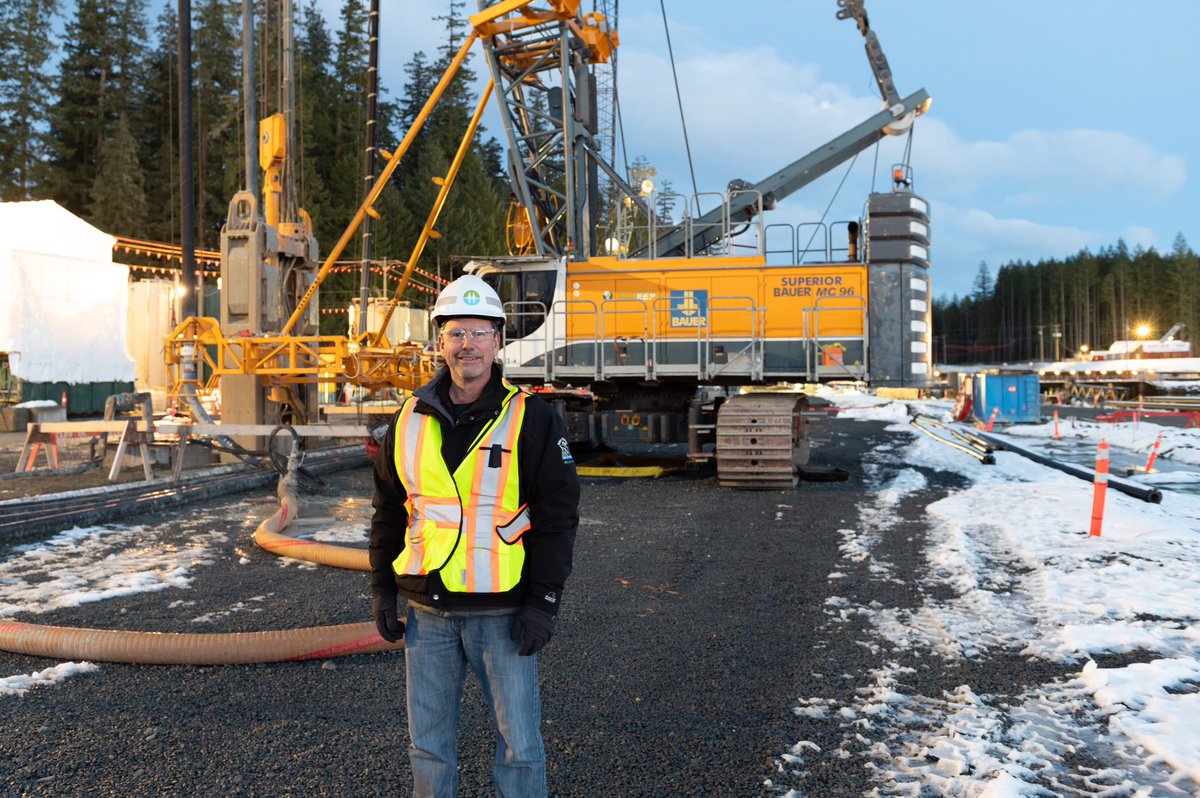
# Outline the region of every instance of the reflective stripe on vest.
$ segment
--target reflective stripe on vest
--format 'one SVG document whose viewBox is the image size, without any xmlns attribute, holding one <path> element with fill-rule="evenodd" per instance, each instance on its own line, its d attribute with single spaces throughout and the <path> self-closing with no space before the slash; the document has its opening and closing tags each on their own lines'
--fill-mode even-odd
<svg viewBox="0 0 1200 798">
<path fill-rule="evenodd" d="M 442 423 L 432 415 L 415 413 L 416 399 L 406 401 L 396 425 L 395 466 L 408 495 L 406 506 L 409 518 L 405 548 L 392 564 L 399 575 L 425 575 L 439 570 L 446 589 L 455 592 L 488 593 L 509 591 L 519 583 L 524 557 L 522 536 L 530 527 L 528 509 L 519 505 L 519 477 L 517 465 L 517 445 L 527 397 L 504 380 L 507 393 L 499 415 L 483 428 L 452 475 L 442 457 Z"/>
</svg>

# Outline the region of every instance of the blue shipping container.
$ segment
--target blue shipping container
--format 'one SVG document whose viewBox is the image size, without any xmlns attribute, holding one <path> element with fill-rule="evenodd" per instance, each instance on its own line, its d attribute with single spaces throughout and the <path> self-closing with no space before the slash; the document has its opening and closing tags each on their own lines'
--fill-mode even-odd
<svg viewBox="0 0 1200 798">
<path fill-rule="evenodd" d="M 973 405 L 975 417 L 986 423 L 990 419 L 993 409 L 999 409 L 996 418 L 997 423 L 1040 423 L 1040 384 L 1038 374 L 1005 374 L 991 375 L 983 374 L 975 376 L 973 383 Z"/>
</svg>

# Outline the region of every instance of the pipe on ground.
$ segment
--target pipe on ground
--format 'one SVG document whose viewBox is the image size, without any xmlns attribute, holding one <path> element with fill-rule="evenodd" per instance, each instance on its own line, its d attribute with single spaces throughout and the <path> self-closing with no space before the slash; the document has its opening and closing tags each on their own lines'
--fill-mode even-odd
<svg viewBox="0 0 1200 798">
<path fill-rule="evenodd" d="M 977 430 L 974 434 L 997 448 L 1010 451 L 1042 464 L 1091 482 L 1095 480 L 1096 472 L 1089 468 L 1059 461 L 1016 445 L 993 434 Z M 1161 492 L 1156 488 L 1139 485 L 1110 475 L 1107 480 L 1107 487 L 1150 503 L 1161 504 L 1162 497 Z"/>
<path fill-rule="evenodd" d="M 36 625 L 14 621 L 0 621 L 0 649 L 14 653 L 59 659 L 149 664 L 215 665 L 222 664 L 246 664 L 321 659 L 404 648 L 403 640 L 395 644 L 383 641 L 372 622 L 267 632 L 241 633 L 168 633 L 106 630 Z M 345 564 L 336 566 L 369 571 L 367 551 L 317 544 L 304 548 L 308 542 L 288 538 L 278 533 L 294 520 L 299 504 L 293 489 L 297 456 L 289 462 L 289 473 L 282 478 L 279 485 L 280 505 L 276 512 L 262 522 L 254 534 L 255 540 L 269 551 L 283 555 L 290 546 L 308 552 L 330 549 L 339 550 L 343 562 L 352 562 L 351 552 L 360 556 L 363 566 Z M 260 534 L 265 541 L 286 541 L 289 546 L 277 545 L 274 549 L 260 541 Z M 315 562 L 323 561 L 307 556 L 299 558 Z"/>
</svg>

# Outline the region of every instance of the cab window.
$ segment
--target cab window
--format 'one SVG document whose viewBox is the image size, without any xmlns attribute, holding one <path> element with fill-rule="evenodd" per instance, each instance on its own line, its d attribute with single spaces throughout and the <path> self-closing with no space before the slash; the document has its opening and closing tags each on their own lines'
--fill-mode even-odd
<svg viewBox="0 0 1200 798">
<path fill-rule="evenodd" d="M 496 291 L 504 305 L 507 318 L 505 336 L 507 340 L 522 338 L 532 334 L 544 323 L 545 314 L 553 299 L 555 283 L 555 272 L 551 270 L 523 272 L 486 274 L 484 278 Z"/>
</svg>

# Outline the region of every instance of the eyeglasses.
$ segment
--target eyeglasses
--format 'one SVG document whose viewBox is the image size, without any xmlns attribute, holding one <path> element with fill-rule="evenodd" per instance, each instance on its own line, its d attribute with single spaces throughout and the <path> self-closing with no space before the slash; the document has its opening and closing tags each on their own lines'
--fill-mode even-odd
<svg viewBox="0 0 1200 798">
<path fill-rule="evenodd" d="M 469 335 L 473 341 L 482 342 L 496 334 L 495 328 L 477 328 L 473 329 L 455 328 L 441 331 L 441 335 L 450 341 L 456 344 L 463 344 Z"/>
</svg>

